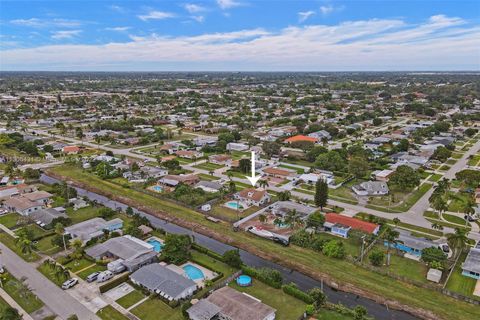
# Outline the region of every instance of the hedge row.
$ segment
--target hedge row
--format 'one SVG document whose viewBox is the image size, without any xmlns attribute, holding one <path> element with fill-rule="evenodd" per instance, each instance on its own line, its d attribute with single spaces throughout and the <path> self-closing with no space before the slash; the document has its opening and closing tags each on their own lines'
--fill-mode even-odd
<svg viewBox="0 0 480 320">
<path fill-rule="evenodd" d="M 215 252 L 197 244 L 198 243 L 193 243 L 191 247 L 193 249 L 209 256 L 220 261 L 224 262 L 223 260 L 223 256 Z"/>
<path fill-rule="evenodd" d="M 115 287 L 128 280 L 129 278 L 129 273 L 127 273 L 99 287 L 100 293 L 104 293 L 109 290 L 114 288 Z"/>
<path fill-rule="evenodd" d="M 296 298 L 308 304 L 312 304 L 315 300 L 309 295 L 305 292 L 301 290 L 293 283 L 290 284 L 284 285 L 282 287 L 283 292 Z"/>
<path fill-rule="evenodd" d="M 247 266 L 243 265 L 245 266 L 242 266 L 242 270 L 243 274 L 245 274 L 257 279 L 258 280 L 274 288 L 279 289 L 280 289 L 282 285 L 281 274 L 279 279 L 278 275 L 280 274 L 277 270 L 264 268 L 258 269 Z M 277 275 L 274 278 L 273 275 Z"/>
</svg>

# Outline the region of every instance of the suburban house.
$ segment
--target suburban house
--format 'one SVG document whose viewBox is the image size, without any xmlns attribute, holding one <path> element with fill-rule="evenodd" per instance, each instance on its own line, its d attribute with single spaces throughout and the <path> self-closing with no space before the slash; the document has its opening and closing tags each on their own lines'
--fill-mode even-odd
<svg viewBox="0 0 480 320">
<path fill-rule="evenodd" d="M 285 178 L 293 177 L 297 175 L 297 172 L 294 170 L 284 168 L 274 167 L 269 167 L 264 169 L 263 170 L 263 174 L 264 172 L 267 176 L 287 179 Z"/>
<path fill-rule="evenodd" d="M 32 220 L 43 225 L 47 225 L 51 223 L 54 219 L 62 217 L 62 218 L 66 218 L 68 217 L 63 211 L 55 209 L 56 208 L 43 208 L 33 212 L 29 215 Z"/>
<path fill-rule="evenodd" d="M 76 224 L 65 228 L 65 233 L 70 234 L 73 240 L 78 238 L 84 242 L 87 242 L 92 239 L 102 236 L 105 230 L 111 232 L 119 230 L 123 227 L 123 220 L 117 218 L 107 221 L 102 218 L 97 217 Z"/>
<path fill-rule="evenodd" d="M 80 147 L 76 146 L 65 146 L 62 148 L 62 152 L 65 154 L 78 154 L 80 151 Z"/>
<path fill-rule="evenodd" d="M 33 202 L 37 203 L 41 205 L 48 205 L 48 204 L 50 201 L 50 199 L 53 195 L 45 191 L 33 191 L 35 192 L 25 193 L 22 196 Z"/>
<path fill-rule="evenodd" d="M 323 139 L 330 140 L 331 139 L 331 135 L 326 131 L 325 130 L 321 130 L 319 131 L 310 133 L 308 136 L 311 137 L 318 139 L 318 141 L 320 141 L 325 140 Z"/>
<path fill-rule="evenodd" d="M 316 138 L 308 136 L 300 135 L 295 135 L 297 136 L 293 136 L 286 139 L 285 140 L 284 142 L 290 144 L 296 142 L 309 142 L 316 143 L 320 140 Z"/>
<path fill-rule="evenodd" d="M 320 172 L 318 173 L 308 173 L 302 174 L 299 178 L 299 180 L 301 180 L 309 184 L 316 184 L 318 180 L 324 180 L 328 185 L 332 185 L 336 182 L 334 178 L 333 173 L 329 172 Z"/>
<path fill-rule="evenodd" d="M 195 186 L 195 188 L 199 188 L 205 191 L 205 192 L 214 193 L 220 191 L 223 187 L 223 185 L 217 182 L 213 181 L 199 181 Z"/>
<path fill-rule="evenodd" d="M 195 282 L 161 264 L 153 263 L 142 267 L 129 276 L 133 283 L 159 295 L 169 301 L 184 299 L 192 295 L 197 288 Z"/>
<path fill-rule="evenodd" d="M 377 181 L 379 181 L 388 182 L 391 176 L 395 171 L 387 169 L 383 170 L 380 170 L 372 172 L 372 177 Z"/>
<path fill-rule="evenodd" d="M 129 235 L 124 235 L 124 236 L 112 238 L 104 242 L 87 249 L 85 251 L 87 255 L 97 260 L 107 259 L 114 260 L 121 259 L 121 264 L 124 265 L 129 272 L 133 272 L 143 266 L 157 261 L 157 253 L 151 244 Z"/>
<path fill-rule="evenodd" d="M 357 195 L 362 196 L 368 196 L 387 195 L 389 192 L 389 188 L 386 182 L 380 181 L 367 181 L 361 183 L 357 185 L 352 186 L 352 189 Z"/>
<path fill-rule="evenodd" d="M 173 187 L 177 186 L 179 183 L 183 183 L 192 186 L 196 184 L 200 181 L 199 177 L 196 175 L 191 174 L 189 175 L 167 175 L 161 178 L 158 182 L 166 186 Z"/>
<path fill-rule="evenodd" d="M 420 238 L 410 235 L 412 234 L 408 231 L 403 230 L 399 229 L 395 230 L 399 232 L 399 236 L 396 242 L 388 244 L 385 240 L 384 245 L 386 246 L 390 245 L 391 248 L 395 248 L 408 254 L 416 256 L 421 256 L 423 250 L 432 247 L 438 247 L 438 244 L 430 240 L 424 238 Z"/>
<path fill-rule="evenodd" d="M 221 165 L 227 165 L 231 164 L 232 160 L 232 157 L 228 155 L 222 154 L 218 155 L 210 155 L 208 158 L 209 162 L 214 164 Z"/>
<path fill-rule="evenodd" d="M 190 320 L 215 320 L 219 319 L 230 320 L 274 320 L 276 316 L 276 310 L 273 308 L 263 303 L 258 299 L 251 296 L 245 293 L 240 292 L 227 286 L 225 286 L 215 291 L 206 298 L 200 300 L 187 310 Z"/>
<path fill-rule="evenodd" d="M 261 206 L 271 201 L 270 195 L 269 195 L 266 190 L 260 190 L 251 188 L 247 188 L 237 192 L 234 196 L 234 198 L 240 201 L 241 201 L 249 206 Z"/>
<path fill-rule="evenodd" d="M 76 211 L 82 208 L 88 207 L 89 206 L 88 202 L 82 199 L 76 198 L 72 198 L 67 201 L 73 206 L 73 210 Z"/>
<path fill-rule="evenodd" d="M 12 185 L 4 186 L 0 187 L 0 200 L 3 200 L 13 196 L 20 195 L 25 193 L 37 191 L 37 188 L 33 185 L 22 184 L 18 184 L 16 185 Z"/>
<path fill-rule="evenodd" d="M 272 213 L 276 216 L 281 218 L 285 218 L 290 212 L 294 211 L 301 216 L 302 220 L 306 219 L 318 209 L 312 207 L 291 201 L 277 201 L 270 206 Z"/>
<path fill-rule="evenodd" d="M 235 143 L 231 142 L 226 145 L 226 149 L 230 151 L 245 151 L 249 149 L 249 146 L 245 144 L 241 143 Z"/>
<path fill-rule="evenodd" d="M 334 213 L 326 213 L 324 227 L 327 231 L 340 236 L 346 238 L 348 237 L 348 233 L 351 229 L 363 232 L 369 234 L 377 234 L 380 228 L 380 226 L 376 224 L 364 221 L 354 218 Z"/>
<path fill-rule="evenodd" d="M 480 279 L 480 242 L 476 242 L 478 243 L 474 246 L 476 247 L 471 248 L 463 264 L 462 265 L 462 275 L 476 279 Z"/>
<path fill-rule="evenodd" d="M 28 216 L 33 212 L 37 210 L 39 210 L 43 208 L 43 204 L 38 203 L 30 200 L 22 196 L 14 196 L 16 197 L 12 197 L 5 200 L 3 205 L 8 211 L 12 212 L 16 212 L 24 216 Z"/>
<path fill-rule="evenodd" d="M 175 152 L 176 155 L 181 158 L 192 159 L 197 159 L 203 157 L 203 153 L 201 152 L 196 151 L 192 150 L 180 150 Z"/>
</svg>

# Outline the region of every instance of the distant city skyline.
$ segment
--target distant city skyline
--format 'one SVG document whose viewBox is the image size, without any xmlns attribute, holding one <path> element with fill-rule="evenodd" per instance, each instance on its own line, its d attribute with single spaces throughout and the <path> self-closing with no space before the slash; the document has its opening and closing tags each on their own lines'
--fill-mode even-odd
<svg viewBox="0 0 480 320">
<path fill-rule="evenodd" d="M 480 70 L 480 4 L 476 1 L 274 1 L 237 0 L 177 1 L 2 1 L 0 7 L 0 71 L 22 70 L 69 71 L 428 71 Z"/>
</svg>

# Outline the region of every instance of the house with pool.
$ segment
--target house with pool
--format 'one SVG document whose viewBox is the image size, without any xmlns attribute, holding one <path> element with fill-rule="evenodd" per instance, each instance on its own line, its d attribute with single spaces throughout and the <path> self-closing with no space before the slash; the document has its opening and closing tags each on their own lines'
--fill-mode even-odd
<svg viewBox="0 0 480 320">
<path fill-rule="evenodd" d="M 234 194 L 234 199 L 237 200 L 248 207 L 251 206 L 257 206 L 259 207 L 265 205 L 271 201 L 271 198 L 267 191 L 263 189 L 247 188 L 243 190 Z"/>
<path fill-rule="evenodd" d="M 130 280 L 135 284 L 144 288 L 153 293 L 157 294 L 162 298 L 168 301 L 176 301 L 187 298 L 193 295 L 197 289 L 197 284 L 192 280 L 173 270 L 168 266 L 156 263 L 154 263 L 142 267 L 130 275 Z"/>
<path fill-rule="evenodd" d="M 446 245 L 441 246 L 441 245 L 431 240 L 414 236 L 408 231 L 396 228 L 398 229 L 394 229 L 399 232 L 399 236 L 395 243 L 389 243 L 384 240 L 384 245 L 401 251 L 409 255 L 416 257 L 421 257 L 422 251 L 425 249 L 432 247 L 441 247 L 445 254 L 448 254 L 449 250 L 448 246 Z"/>
<path fill-rule="evenodd" d="M 124 236 L 112 238 L 102 243 L 96 245 L 85 250 L 86 254 L 96 260 L 103 260 L 118 261 L 123 265 L 124 265 L 127 271 L 132 272 L 144 266 L 158 261 L 158 254 L 161 250 L 161 246 L 160 242 L 156 243 L 152 241 L 147 242 L 129 235 L 124 235 Z"/>
</svg>

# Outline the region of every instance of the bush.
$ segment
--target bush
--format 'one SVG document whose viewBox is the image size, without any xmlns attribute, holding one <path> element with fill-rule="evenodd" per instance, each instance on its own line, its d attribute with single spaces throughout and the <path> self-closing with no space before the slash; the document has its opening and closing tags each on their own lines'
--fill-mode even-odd
<svg viewBox="0 0 480 320">
<path fill-rule="evenodd" d="M 315 300 L 308 294 L 299 289 L 295 283 L 289 283 L 291 284 L 283 285 L 282 288 L 283 292 L 296 298 L 308 304 L 312 304 Z"/>
<path fill-rule="evenodd" d="M 255 278 L 260 281 L 268 285 L 277 289 L 281 289 L 283 279 L 279 271 L 273 269 L 265 268 L 256 269 L 256 268 L 246 266 L 242 266 L 242 272 L 245 274 Z"/>
<path fill-rule="evenodd" d="M 384 258 L 384 254 L 383 252 L 378 250 L 375 250 L 371 252 L 369 256 L 370 263 L 375 266 L 380 266 L 383 264 Z"/>
<path fill-rule="evenodd" d="M 243 263 L 240 256 L 239 250 L 238 249 L 236 250 L 232 250 L 226 251 L 223 255 L 223 261 L 227 264 L 231 266 L 236 268 L 240 268 L 241 267 Z"/>
<path fill-rule="evenodd" d="M 323 254 L 329 257 L 331 257 L 339 259 L 343 259 L 346 255 L 345 247 L 344 246 L 342 241 L 336 240 L 329 240 L 323 247 L 323 251 L 322 249 Z"/>
</svg>

